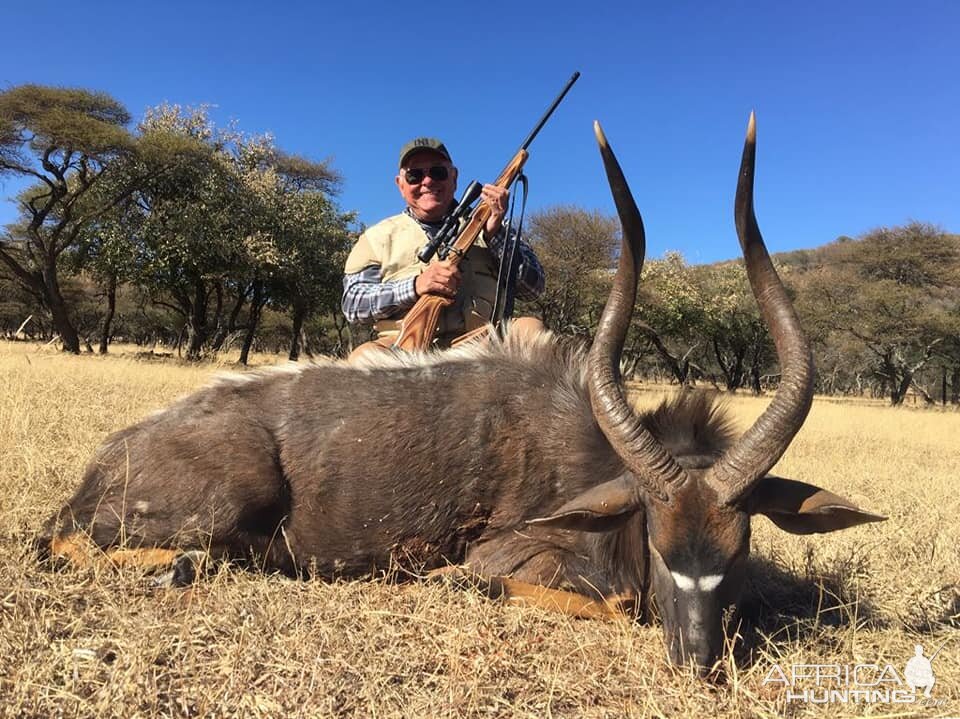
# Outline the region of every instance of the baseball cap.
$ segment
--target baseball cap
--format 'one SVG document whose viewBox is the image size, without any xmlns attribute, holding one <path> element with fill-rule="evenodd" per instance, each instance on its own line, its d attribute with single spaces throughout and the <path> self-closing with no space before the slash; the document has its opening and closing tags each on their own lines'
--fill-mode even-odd
<svg viewBox="0 0 960 719">
<path fill-rule="evenodd" d="M 431 137 L 418 137 L 404 144 L 400 150 L 399 167 L 402 167 L 407 157 L 415 152 L 426 150 L 436 152 L 452 163 L 452 160 L 446 147 L 439 139 Z"/>
</svg>

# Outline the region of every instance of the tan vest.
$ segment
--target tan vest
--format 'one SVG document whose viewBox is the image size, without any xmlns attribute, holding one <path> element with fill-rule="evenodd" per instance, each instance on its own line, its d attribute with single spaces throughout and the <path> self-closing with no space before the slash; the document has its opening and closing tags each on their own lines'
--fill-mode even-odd
<svg viewBox="0 0 960 719">
<path fill-rule="evenodd" d="M 427 266 L 416 258 L 417 253 L 428 241 L 427 235 L 417 222 L 405 212 L 386 219 L 367 229 L 359 238 L 345 263 L 345 273 L 353 274 L 373 265 L 380 266 L 382 281 L 395 281 L 419 275 Z M 464 333 L 490 322 L 496 295 L 497 277 L 497 264 L 488 248 L 482 231 L 480 236 L 459 263 L 462 279 L 454 304 L 444 309 L 441 315 L 438 338 L 442 345 Z M 398 322 L 408 310 L 404 309 L 387 319 L 377 321 L 374 326 L 380 337 L 399 334 Z"/>
</svg>

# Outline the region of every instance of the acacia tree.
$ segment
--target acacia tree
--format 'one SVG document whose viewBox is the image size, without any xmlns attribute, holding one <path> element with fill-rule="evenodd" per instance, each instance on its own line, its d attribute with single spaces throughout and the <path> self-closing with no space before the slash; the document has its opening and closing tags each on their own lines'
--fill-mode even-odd
<svg viewBox="0 0 960 719">
<path fill-rule="evenodd" d="M 615 218 L 569 205 L 544 209 L 532 215 L 529 222 L 528 238 L 543 266 L 547 277 L 547 285 L 543 294 L 532 303 L 548 328 L 558 333 L 591 337 L 605 303 L 612 276 L 612 269 L 619 243 L 620 225 Z"/>
<path fill-rule="evenodd" d="M 694 356 L 706 340 L 705 327 L 706 317 L 704 291 L 698 276 L 686 263 L 679 252 L 667 252 L 663 259 L 645 263 L 639 290 L 639 299 L 632 323 L 636 331 L 649 342 L 680 385 L 692 384 L 695 372 L 702 374 L 704 370 L 694 363 Z"/>
<path fill-rule="evenodd" d="M 245 361 L 264 306 L 269 302 L 294 302 L 296 307 L 311 311 L 310 288 L 296 293 L 284 285 L 311 272 L 312 265 L 304 259 L 314 234 L 328 231 L 331 204 L 326 200 L 341 178 L 326 162 L 315 162 L 279 151 L 270 136 L 248 136 L 234 127 L 214 128 L 205 108 L 184 108 L 165 105 L 149 110 L 140 126 L 144 142 L 156 149 L 152 154 L 141 153 L 126 163 L 124 174 L 148 174 L 153 164 L 164 162 L 166 147 L 191 147 L 171 173 L 154 174 L 135 191 L 132 202 L 122 206 L 96 230 L 98 257 L 109 258 L 108 269 L 124 266 L 128 279 L 151 295 L 155 303 L 176 312 L 183 318 L 187 359 L 197 359 L 208 344 L 217 349 L 233 331 L 247 330 L 242 355 Z M 327 288 L 340 282 L 325 275 L 318 280 Z M 242 307 L 247 306 L 246 324 L 239 324 Z"/>
<path fill-rule="evenodd" d="M 906 287 L 888 279 L 860 287 L 853 302 L 839 312 L 845 330 L 863 343 L 874 358 L 872 372 L 880 381 L 882 390 L 886 390 L 893 405 L 901 404 L 917 375 L 932 358 L 937 347 L 946 339 L 937 326 L 936 318 L 930 316 L 924 306 L 922 292 L 915 288 Z M 838 288 L 832 288 L 828 295 L 836 292 Z"/>
<path fill-rule="evenodd" d="M 341 183 L 341 177 L 327 161 L 317 162 L 280 151 L 269 136 L 257 138 L 246 138 L 237 143 L 236 166 L 256 210 L 251 216 L 252 233 L 245 238 L 246 258 L 245 266 L 250 296 L 247 325 L 240 361 L 246 363 L 262 308 L 269 303 L 290 309 L 292 317 L 290 360 L 298 359 L 303 325 L 307 317 L 322 307 L 339 307 L 341 269 L 353 239 L 348 227 L 354 215 L 339 213 L 331 198 Z"/>
<path fill-rule="evenodd" d="M 728 262 L 699 269 L 703 275 L 704 327 L 715 366 L 720 370 L 726 389 L 731 392 L 747 384 L 758 395 L 762 389 L 762 375 L 775 354 L 767 329 L 761 318 L 747 278 L 744 265 L 740 262 Z"/>
<path fill-rule="evenodd" d="M 292 322 L 290 360 L 297 360 L 301 348 L 300 344 L 304 323 L 310 315 L 323 311 L 329 313 L 336 326 L 340 315 L 341 282 L 344 263 L 356 236 L 349 228 L 354 219 L 353 213 L 342 213 L 321 193 L 303 193 L 286 197 L 284 203 L 288 225 L 287 231 L 278 236 L 283 252 L 284 259 L 274 278 L 273 296 L 290 309 Z M 341 327 L 345 326 L 345 320 L 340 322 Z"/>
<path fill-rule="evenodd" d="M 120 284 L 131 276 L 135 256 L 133 243 L 130 238 L 139 234 L 139 228 L 143 217 L 135 198 L 131 193 L 117 202 L 110 209 L 94 218 L 80 230 L 76 247 L 64 254 L 67 260 L 66 269 L 76 274 L 85 274 L 100 286 L 102 296 L 106 301 L 106 309 L 100 320 L 99 354 L 107 354 L 117 308 L 117 294 Z M 99 202 L 103 196 L 113 196 L 116 191 L 116 185 L 126 183 L 128 179 L 122 169 L 123 161 L 119 161 L 86 198 L 85 202 Z"/>
<path fill-rule="evenodd" d="M 35 185 L 20 195 L 18 202 L 21 215 L 20 221 L 0 235 L 0 258 L 17 282 L 39 299 L 50 314 L 65 351 L 80 353 L 80 341 L 60 286 L 59 261 L 64 252 L 74 247 L 85 225 L 133 190 L 132 186 L 118 186 L 116 195 L 102 197 L 100 203 L 83 203 L 84 198 L 97 184 L 111 163 L 118 158 L 130 155 L 135 150 L 135 138 L 126 128 L 131 116 L 121 104 L 106 94 L 80 89 L 22 85 L 0 93 L 0 173 L 37 181 Z"/>
<path fill-rule="evenodd" d="M 902 403 L 911 386 L 928 393 L 917 381 L 918 376 L 937 355 L 951 346 L 950 337 L 960 302 L 960 279 L 957 272 L 960 261 L 960 239 L 928 224 L 912 223 L 902 227 L 877 229 L 854 241 L 839 242 L 827 248 L 833 261 L 805 279 L 802 295 L 816 299 L 801 304 L 803 315 L 811 324 L 852 337 L 870 359 L 864 370 L 869 372 L 894 405 Z"/>
<path fill-rule="evenodd" d="M 236 169 L 236 133 L 214 130 L 204 108 L 183 110 L 177 106 L 165 105 L 148 110 L 140 127 L 144 140 L 157 151 L 133 158 L 125 173 L 150 176 L 134 192 L 135 210 L 116 217 L 125 227 L 119 234 L 133 244 L 130 280 L 149 294 L 157 305 L 165 307 L 183 317 L 187 359 L 197 359 L 223 314 L 226 284 L 246 259 L 244 244 L 257 210 Z M 166 163 L 168 147 L 191 147 L 168 173 L 155 173 L 154 167 Z"/>
</svg>

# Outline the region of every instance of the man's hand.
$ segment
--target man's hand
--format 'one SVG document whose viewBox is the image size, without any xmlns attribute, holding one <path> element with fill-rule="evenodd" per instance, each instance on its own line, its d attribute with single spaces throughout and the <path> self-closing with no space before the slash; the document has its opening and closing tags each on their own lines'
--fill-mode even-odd
<svg viewBox="0 0 960 719">
<path fill-rule="evenodd" d="M 454 297 L 459 287 L 461 279 L 461 273 L 458 267 L 452 265 L 446 261 L 437 261 L 428 265 L 415 281 L 415 288 L 417 295 L 431 294 Z"/>
<path fill-rule="evenodd" d="M 482 187 L 481 195 L 482 199 L 491 211 L 485 226 L 485 230 L 488 236 L 496 234 L 501 228 L 502 220 L 506 213 L 509 201 L 509 190 L 492 184 L 487 184 Z"/>
</svg>

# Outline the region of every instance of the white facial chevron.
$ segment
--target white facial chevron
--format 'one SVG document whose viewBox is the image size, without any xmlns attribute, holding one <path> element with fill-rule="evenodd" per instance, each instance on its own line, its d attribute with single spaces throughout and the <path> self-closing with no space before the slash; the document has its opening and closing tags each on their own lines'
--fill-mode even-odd
<svg viewBox="0 0 960 719">
<path fill-rule="evenodd" d="M 722 581 L 725 576 L 721 574 L 715 575 L 708 575 L 698 578 L 694 578 L 675 572 L 670 572 L 677 587 L 683 591 L 688 592 L 696 591 L 707 592 L 714 590 Z"/>
</svg>

